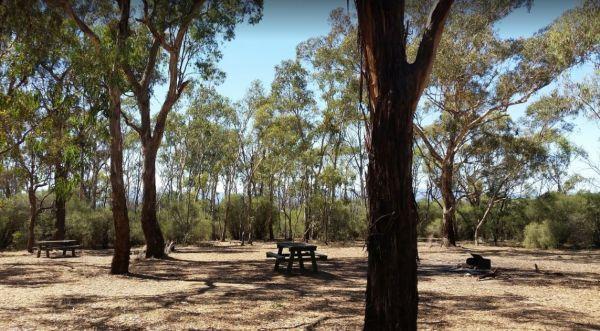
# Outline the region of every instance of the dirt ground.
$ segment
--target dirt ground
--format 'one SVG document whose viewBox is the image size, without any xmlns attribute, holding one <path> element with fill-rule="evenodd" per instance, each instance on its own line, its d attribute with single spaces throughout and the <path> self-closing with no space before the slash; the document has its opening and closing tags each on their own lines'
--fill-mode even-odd
<svg viewBox="0 0 600 331">
<path fill-rule="evenodd" d="M 273 261 L 265 259 L 265 252 L 274 250 L 274 243 L 259 243 L 243 247 L 236 243 L 207 243 L 199 247 L 178 248 L 168 260 L 133 260 L 129 276 L 110 276 L 108 272 L 111 251 L 85 251 L 78 257 L 61 257 L 59 253 L 49 258 L 37 258 L 24 252 L 0 252 L 0 329 L 52 330 L 107 329 L 151 330 L 258 329 L 266 330 L 291 329 L 353 330 L 361 328 L 366 269 L 366 254 L 361 244 L 320 246 L 318 250 L 328 255 L 329 261 L 319 262 L 319 274 L 295 272 L 290 276 L 272 271 Z M 419 324 L 421 329 L 497 330 L 502 329 L 600 329 L 600 251 L 539 251 L 502 247 L 465 247 L 448 250 L 423 242 L 420 246 L 419 290 L 420 294 Z M 469 256 L 468 251 L 478 252 L 492 259 L 493 268 L 498 268 L 497 278 L 481 280 L 455 267 Z"/>
</svg>

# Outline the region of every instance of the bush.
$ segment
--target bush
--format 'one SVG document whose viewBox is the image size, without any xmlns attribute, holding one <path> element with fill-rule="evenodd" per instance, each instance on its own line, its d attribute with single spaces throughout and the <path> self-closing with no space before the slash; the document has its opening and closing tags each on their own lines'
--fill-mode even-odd
<svg viewBox="0 0 600 331">
<path fill-rule="evenodd" d="M 538 248 L 542 249 L 557 248 L 559 245 L 559 241 L 555 233 L 556 229 L 554 229 L 550 221 L 546 220 L 541 223 L 531 223 L 526 226 L 524 230 L 524 238 L 523 245 L 528 248 Z"/>
<path fill-rule="evenodd" d="M 196 244 L 200 241 L 209 239 L 211 234 L 211 221 L 205 213 L 203 208 L 205 203 L 201 201 L 174 201 L 163 204 L 158 216 L 166 240 L 172 240 L 180 244 Z"/>
<path fill-rule="evenodd" d="M 275 224 L 279 222 L 279 213 L 276 205 L 270 201 L 267 197 L 259 197 L 254 199 L 253 206 L 253 237 L 257 239 L 263 240 L 269 238 L 270 226 Z"/>
<path fill-rule="evenodd" d="M 367 227 L 366 218 L 366 210 L 360 202 L 353 203 L 349 203 L 340 200 L 335 201 L 331 209 L 329 239 L 336 241 L 343 241 L 366 237 L 366 231 Z"/>
<path fill-rule="evenodd" d="M 107 248 L 114 242 L 114 229 L 112 219 L 112 212 L 108 209 L 92 209 L 77 198 L 73 198 L 67 203 L 66 228 L 66 237 L 72 239 L 78 240 L 85 248 Z"/>
<path fill-rule="evenodd" d="M 427 225 L 425 229 L 425 234 L 429 237 L 431 236 L 439 238 L 442 234 L 443 220 L 440 218 L 436 218 Z"/>
<path fill-rule="evenodd" d="M 21 248 L 25 247 L 27 239 L 26 235 L 27 231 L 26 225 L 29 218 L 29 206 L 26 197 L 23 195 L 19 195 L 8 199 L 0 200 L 0 250 L 8 248 Z"/>
</svg>

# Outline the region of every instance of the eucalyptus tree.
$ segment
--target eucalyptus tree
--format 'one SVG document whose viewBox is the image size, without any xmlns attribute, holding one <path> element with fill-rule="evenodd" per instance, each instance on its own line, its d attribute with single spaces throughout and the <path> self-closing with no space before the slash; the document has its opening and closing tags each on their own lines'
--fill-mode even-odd
<svg viewBox="0 0 600 331">
<path fill-rule="evenodd" d="M 45 0 L 55 12 L 66 15 L 82 34 L 78 40 L 79 50 L 78 54 L 80 58 L 85 56 L 88 60 L 90 74 L 99 79 L 102 87 L 106 92 L 108 103 L 106 114 L 109 120 L 108 124 L 110 137 L 110 174 L 112 211 L 115 230 L 115 248 L 110 272 L 114 274 L 123 274 L 128 273 L 130 249 L 130 238 L 129 219 L 127 209 L 127 201 L 123 179 L 123 139 L 121 125 L 122 110 L 121 105 L 123 90 L 123 81 L 120 69 L 120 63 L 126 52 L 125 38 L 127 33 L 128 27 L 130 4 L 128 0 L 118 1 L 118 11 L 110 3 L 99 3 L 96 7 L 78 6 L 73 6 L 70 2 L 62 0 Z M 102 28 L 105 21 L 110 21 L 108 30 Z M 98 12 L 89 12 L 93 9 Z"/>
<path fill-rule="evenodd" d="M 592 74 L 579 81 L 574 81 L 567 77 L 565 83 L 550 94 L 542 99 L 539 103 L 544 103 L 546 107 L 557 108 L 563 112 L 574 115 L 582 115 L 600 126 L 600 62 L 600 54 L 594 58 L 596 68 Z M 600 176 L 600 165 L 592 160 L 589 155 L 583 155 L 579 153 L 592 171 Z"/>
<path fill-rule="evenodd" d="M 416 329 L 418 304 L 416 264 L 417 252 L 416 228 L 417 224 L 417 213 L 412 186 L 413 117 L 420 97 L 426 86 L 447 16 L 453 0 L 441 0 L 435 4 L 424 29 L 414 61 L 409 63 L 407 53 L 407 29 L 405 21 L 405 2 L 355 0 L 358 17 L 358 27 L 368 99 L 369 116 L 367 146 L 369 153 L 369 161 L 367 178 L 369 233 L 367 240 L 368 264 L 364 329 L 370 330 Z"/>
<path fill-rule="evenodd" d="M 415 129 L 426 152 L 426 156 L 431 165 L 439 170 L 440 176 L 436 183 L 442 195 L 443 215 L 443 239 L 445 245 L 455 245 L 455 217 L 457 202 L 455 194 L 457 165 L 456 156 L 479 128 L 487 122 L 506 116 L 511 106 L 524 103 L 535 93 L 552 82 L 565 70 L 588 59 L 593 53 L 598 51 L 598 25 L 593 23 L 598 19 L 600 11 L 596 3 L 585 2 L 581 7 L 568 11 L 543 31 L 529 38 L 503 40 L 494 29 L 494 22 L 507 15 L 513 8 L 523 5 L 524 1 L 507 1 L 483 3 L 475 2 L 458 4 L 449 19 L 448 30 L 440 42 L 443 47 L 438 56 L 432 72 L 432 83 L 425 93 L 426 102 L 423 108 L 424 113 L 440 114 L 438 118 L 426 127 L 421 123 L 415 124 Z"/>
<path fill-rule="evenodd" d="M 46 150 L 49 142 L 43 138 L 49 134 L 47 123 L 40 125 L 46 114 L 41 111 L 36 96 L 18 93 L 12 97 L 20 99 L 10 107 L 2 109 L 9 114 L 2 114 L 2 119 L 6 139 L 13 147 L 10 151 L 10 157 L 14 159 L 17 166 L 17 174 L 25 184 L 30 210 L 27 240 L 27 250 L 32 253 L 35 240 L 35 228 L 39 214 L 52 207 L 44 203 L 52 191 L 48 189 L 51 179 L 51 172 L 48 162 L 48 154 Z M 46 187 L 46 193 L 40 200 L 37 193 L 39 189 Z M 27 133 L 23 141 L 18 142 L 16 137 L 22 137 Z M 20 117 L 19 122 L 13 120 Z M 11 116 L 3 118 L 6 115 Z"/>
<path fill-rule="evenodd" d="M 286 228 L 290 230 L 285 237 L 293 237 L 292 211 L 293 207 L 303 207 L 306 215 L 307 202 L 310 198 L 310 183 L 314 161 L 311 152 L 314 141 L 314 130 L 316 118 L 316 104 L 313 93 L 309 88 L 308 71 L 296 60 L 288 60 L 275 67 L 275 77 L 271 85 L 270 100 L 265 111 L 258 113 L 256 117 L 257 125 L 260 129 L 259 137 L 271 153 L 277 165 L 277 171 L 275 176 L 277 184 L 280 188 L 280 197 L 281 207 L 287 220 Z"/>
<path fill-rule="evenodd" d="M 358 194 L 361 199 L 367 198 L 364 191 L 364 169 L 366 164 L 363 141 L 364 127 L 363 115 L 359 109 L 360 87 L 359 79 L 360 75 L 359 51 L 356 47 L 357 41 L 357 32 L 354 20 L 344 9 L 339 8 L 331 12 L 329 20 L 332 29 L 326 36 L 312 38 L 298 45 L 297 50 L 298 58 L 309 65 L 314 80 L 321 94 L 321 99 L 324 103 L 324 108 L 319 112 L 320 120 L 315 130 L 317 143 L 313 151 L 318 158 L 314 172 L 313 190 L 315 195 L 320 191 L 322 183 L 327 187 L 324 198 L 325 204 L 325 215 L 324 224 L 326 240 L 328 236 L 328 225 L 336 195 L 336 190 L 348 176 L 342 172 L 342 162 L 345 157 L 353 161 L 359 179 L 360 193 Z M 313 224 L 307 222 L 307 228 Z"/>
<path fill-rule="evenodd" d="M 258 136 L 259 131 L 255 130 L 254 119 L 256 112 L 270 105 L 270 101 L 262 86 L 258 81 L 253 81 L 243 100 L 238 104 L 237 121 L 237 128 L 239 144 L 239 159 L 240 169 L 244 176 L 243 180 L 245 215 L 245 221 L 240 223 L 240 230 L 244 233 L 248 233 L 248 239 L 252 244 L 253 225 L 254 221 L 253 210 L 253 197 L 257 181 L 260 181 L 259 173 L 262 168 L 261 165 L 267 156 L 261 141 Z M 242 234 L 242 246 L 245 239 Z M 270 222 L 268 226 L 273 226 Z"/>
<path fill-rule="evenodd" d="M 55 230 L 54 239 L 65 239 L 66 204 L 76 184 L 76 176 L 71 176 L 77 165 L 78 153 L 75 142 L 74 127 L 77 123 L 78 99 L 75 93 L 75 87 L 70 83 L 72 71 L 68 59 L 60 58 L 54 60 L 50 59 L 41 63 L 39 77 L 33 85 L 39 92 L 40 105 L 48 115 L 49 127 L 46 146 L 47 158 L 53 169 L 54 174 L 52 182 L 52 190 L 54 194 Z"/>
<path fill-rule="evenodd" d="M 218 48 L 220 34 L 227 40 L 233 39 L 235 25 L 243 20 L 246 16 L 250 16 L 250 22 L 255 23 L 260 19 L 262 6 L 261 2 L 247 1 L 211 1 L 196 0 L 181 2 L 175 6 L 169 2 L 149 1 L 142 1 L 142 8 L 137 11 L 141 13 L 135 21 L 139 26 L 130 26 L 129 18 L 123 27 L 124 33 L 123 42 L 130 46 L 128 54 L 120 60 L 120 65 L 135 96 L 139 113 L 139 124 L 124 113 L 125 122 L 139 134 L 144 157 L 143 166 L 143 198 L 141 214 L 141 220 L 147 246 L 146 257 L 164 257 L 164 239 L 158 223 L 157 215 L 156 184 L 156 164 L 157 152 L 164 134 L 168 114 L 180 98 L 187 85 L 191 82 L 188 69 L 190 62 L 196 62 L 197 72 L 204 79 L 219 73 L 215 69 L 214 64 L 220 56 Z M 167 58 L 167 92 L 153 123 L 151 116 L 150 101 L 155 92 L 153 86 L 159 76 L 160 58 L 163 51 Z M 131 15 L 127 7 L 127 16 Z M 135 45 L 141 41 L 142 45 Z"/>
<path fill-rule="evenodd" d="M 456 191 L 460 198 L 464 197 L 474 211 L 475 221 L 473 225 L 474 244 L 477 246 L 481 228 L 490 217 L 495 206 L 500 203 L 519 195 L 518 190 L 537 174 L 545 162 L 546 150 L 539 144 L 543 138 L 544 130 L 537 130 L 533 127 L 515 127 L 515 123 L 508 118 L 504 117 L 497 120 L 488 122 L 473 133 L 471 139 L 456 156 L 458 166 L 456 176 L 457 186 Z M 464 213 L 457 209 L 458 213 L 466 219 Z"/>
<path fill-rule="evenodd" d="M 57 237 L 64 237 L 64 196 L 65 179 L 60 145 L 66 133 L 62 129 L 66 119 L 60 117 L 71 104 L 68 92 L 63 89 L 65 73 L 55 74 L 53 66 L 67 67 L 63 47 L 69 43 L 64 37 L 69 33 L 69 28 L 65 25 L 60 16 L 49 13 L 35 1 L 0 3 L 0 80 L 3 84 L 0 93 L 0 116 L 2 123 L 2 142 L 6 146 L 2 152 L 10 155 L 18 169 L 17 174 L 24 180 L 30 206 L 30 217 L 27 248 L 31 253 L 35 239 L 34 230 L 38 214 L 49 207 L 42 205 L 51 192 L 55 193 Z M 38 202 L 37 190 L 46 187 L 46 195 Z M 54 178 L 50 175 L 52 166 L 56 168 Z"/>
<path fill-rule="evenodd" d="M 237 116 L 235 109 L 230 100 L 222 96 L 212 87 L 199 85 L 190 93 L 192 97 L 189 104 L 185 110 L 177 112 L 167 123 L 165 147 L 160 154 L 160 158 L 164 166 L 162 178 L 166 179 L 165 190 L 167 190 L 166 199 L 179 199 L 184 191 L 187 190 L 187 201 L 190 202 L 192 197 L 195 201 L 208 200 L 208 211 L 211 216 L 211 239 L 224 238 L 226 225 L 218 230 L 218 194 L 217 189 L 220 183 L 224 190 L 225 199 L 229 200 L 235 182 L 239 158 L 239 137 L 236 130 Z M 173 185 L 177 187 L 170 198 Z"/>
</svg>

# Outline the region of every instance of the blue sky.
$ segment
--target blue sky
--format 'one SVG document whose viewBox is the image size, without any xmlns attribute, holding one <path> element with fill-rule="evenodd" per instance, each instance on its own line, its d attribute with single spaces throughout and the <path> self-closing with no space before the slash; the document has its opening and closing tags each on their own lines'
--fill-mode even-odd
<svg viewBox="0 0 600 331">
<path fill-rule="evenodd" d="M 267 88 L 273 79 L 275 65 L 286 59 L 294 58 L 296 45 L 309 38 L 325 34 L 329 31 L 328 18 L 330 11 L 338 7 L 346 8 L 347 1 L 319 0 L 265 0 L 262 22 L 254 26 L 246 24 L 240 25 L 236 30 L 236 38 L 223 46 L 223 58 L 219 65 L 227 74 L 226 81 L 217 88 L 224 95 L 233 100 L 240 100 L 253 79 L 260 79 Z M 518 9 L 497 24 L 498 33 L 505 38 L 530 36 L 549 24 L 566 10 L 577 5 L 579 1 L 557 0 L 539 0 L 534 2 L 530 12 L 525 8 Z M 598 144 L 600 137 L 599 124 L 579 117 L 574 121 L 576 127 L 569 137 L 575 144 L 584 148 L 596 162 L 600 164 Z M 587 166 L 582 161 L 575 161 L 571 167 L 571 172 L 592 178 L 593 172 L 587 170 Z M 594 69 L 590 64 L 582 67 L 574 68 L 571 72 L 574 79 L 579 80 Z M 509 111 L 514 116 L 520 116 L 527 105 L 519 105 Z M 556 83 L 539 92 L 533 100 L 555 88 Z"/>
<path fill-rule="evenodd" d="M 340 7 L 346 8 L 347 4 L 345 0 L 265 0 L 263 19 L 256 25 L 241 24 L 236 29 L 236 38 L 222 46 L 223 57 L 218 66 L 227 74 L 226 80 L 217 88 L 220 93 L 234 101 L 243 97 L 252 80 L 261 80 L 265 87 L 269 87 L 274 75 L 274 67 L 282 61 L 294 58 L 296 47 L 299 43 L 315 36 L 325 35 L 329 30 L 328 17 L 331 10 Z M 577 5 L 579 1 L 557 0 L 537 0 L 529 12 L 526 8 L 519 8 L 497 24 L 498 33 L 504 38 L 530 36 L 549 24 L 564 11 Z M 599 155 L 600 151 L 597 146 L 600 136 L 599 124 L 580 118 L 575 120 L 576 128 L 569 138 L 576 144 L 582 147 L 600 164 Z M 576 161 L 571 167 L 571 172 L 591 177 L 593 173 L 587 170 L 584 162 Z M 572 69 L 573 78 L 577 80 L 590 73 L 594 68 L 590 65 Z M 520 116 L 527 105 L 519 105 L 509 111 L 514 116 Z M 556 85 L 554 84 L 542 90 L 532 100 L 552 90 Z"/>
</svg>

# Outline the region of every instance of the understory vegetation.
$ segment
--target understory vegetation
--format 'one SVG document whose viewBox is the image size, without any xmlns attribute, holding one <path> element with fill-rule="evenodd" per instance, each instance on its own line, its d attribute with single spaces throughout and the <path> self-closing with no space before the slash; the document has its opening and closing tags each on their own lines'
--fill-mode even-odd
<svg viewBox="0 0 600 331">
<path fill-rule="evenodd" d="M 509 200 L 491 214 L 480 230 L 480 241 L 491 244 L 516 243 L 528 248 L 583 248 L 600 247 L 600 194 L 582 192 L 575 194 L 548 193 L 537 198 Z M 207 201 L 185 203 L 163 202 L 159 209 L 159 220 L 166 238 L 181 244 L 195 244 L 211 239 L 213 223 L 220 235 L 226 223 L 226 237 L 241 241 L 242 231 L 240 226 L 246 209 L 242 196 L 232 195 L 228 209 L 223 202 L 217 206 L 218 211 L 214 223 L 211 218 Z M 80 241 L 86 248 L 101 249 L 112 247 L 114 236 L 110 209 L 106 207 L 91 208 L 75 198 L 69 201 L 66 222 L 67 237 Z M 246 239 L 269 240 L 286 238 L 291 233 L 297 240 L 306 232 L 304 216 L 300 207 L 289 212 L 289 217 L 264 197 L 258 197 L 253 204 L 253 227 L 250 238 L 245 232 Z M 325 231 L 330 231 L 329 241 L 364 240 L 366 233 L 366 210 L 360 201 L 336 200 L 331 210 L 329 229 L 317 226 L 309 229 L 312 238 L 325 241 Z M 27 226 L 29 218 L 26 197 L 22 194 L 0 201 L 0 249 L 24 249 L 27 241 Z M 421 238 L 439 238 L 442 230 L 442 209 L 436 204 L 420 199 L 419 204 L 420 221 L 418 233 Z M 458 209 L 457 236 L 459 240 L 472 240 L 477 223 L 484 211 L 461 202 Z M 36 234 L 37 238 L 51 238 L 54 232 L 54 219 L 51 212 L 40 215 Z M 139 216 L 130 210 L 131 241 L 133 245 L 144 245 L 144 238 L 139 222 L 133 221 Z"/>
</svg>

